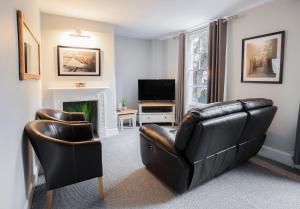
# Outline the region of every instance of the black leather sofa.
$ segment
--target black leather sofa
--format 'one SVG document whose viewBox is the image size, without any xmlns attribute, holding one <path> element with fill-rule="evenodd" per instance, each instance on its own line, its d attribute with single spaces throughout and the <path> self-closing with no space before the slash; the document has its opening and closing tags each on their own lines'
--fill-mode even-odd
<svg viewBox="0 0 300 209">
<path fill-rule="evenodd" d="M 247 99 L 243 100 L 217 103 L 210 104 L 203 108 L 195 108 L 190 110 L 184 117 L 179 127 L 178 131 L 174 134 L 159 126 L 154 124 L 143 125 L 140 129 L 140 145 L 142 161 L 147 168 L 163 182 L 176 192 L 181 193 L 191 189 L 212 178 L 246 161 L 251 157 L 257 154 L 264 142 L 266 137 L 266 132 L 272 121 L 277 110 L 272 101 L 267 99 Z"/>
</svg>

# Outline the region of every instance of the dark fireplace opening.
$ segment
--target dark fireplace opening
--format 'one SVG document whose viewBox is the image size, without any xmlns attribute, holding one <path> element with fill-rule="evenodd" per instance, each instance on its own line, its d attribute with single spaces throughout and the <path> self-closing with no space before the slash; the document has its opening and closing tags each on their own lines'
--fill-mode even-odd
<svg viewBox="0 0 300 209">
<path fill-rule="evenodd" d="M 75 102 L 63 102 L 63 110 L 69 112 L 84 112 L 86 120 L 92 123 L 93 127 L 93 132 L 95 137 L 98 137 L 98 108 L 97 110 L 98 102 L 96 101 L 77 101 Z"/>
</svg>

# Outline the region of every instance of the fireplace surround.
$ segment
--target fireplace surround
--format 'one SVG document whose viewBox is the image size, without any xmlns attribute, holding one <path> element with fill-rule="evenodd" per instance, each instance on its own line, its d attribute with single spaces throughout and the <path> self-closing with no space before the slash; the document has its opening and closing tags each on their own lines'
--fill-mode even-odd
<svg viewBox="0 0 300 209">
<path fill-rule="evenodd" d="M 80 87 L 82 88 L 74 87 L 67 87 L 49 88 L 50 99 L 52 104 L 50 105 L 54 108 L 60 109 L 64 109 L 64 103 L 66 104 L 72 102 L 77 102 L 96 101 L 97 105 L 97 122 L 94 124 L 97 124 L 97 132 L 99 137 L 106 137 L 117 134 L 117 130 L 110 131 L 107 126 L 108 117 L 106 109 L 106 93 L 109 88 L 110 87 L 102 86 L 100 87 Z"/>
</svg>

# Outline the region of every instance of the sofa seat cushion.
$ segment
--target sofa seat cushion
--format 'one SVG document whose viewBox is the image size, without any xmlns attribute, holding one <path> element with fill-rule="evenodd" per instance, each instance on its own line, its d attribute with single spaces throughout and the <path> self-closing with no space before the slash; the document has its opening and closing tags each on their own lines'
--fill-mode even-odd
<svg viewBox="0 0 300 209">
<path fill-rule="evenodd" d="M 157 145 L 174 154 L 178 154 L 178 153 L 175 147 L 175 135 L 166 129 L 159 126 L 155 124 L 146 124 L 148 125 L 144 125 L 140 128 L 140 132 L 150 140 Z"/>
</svg>

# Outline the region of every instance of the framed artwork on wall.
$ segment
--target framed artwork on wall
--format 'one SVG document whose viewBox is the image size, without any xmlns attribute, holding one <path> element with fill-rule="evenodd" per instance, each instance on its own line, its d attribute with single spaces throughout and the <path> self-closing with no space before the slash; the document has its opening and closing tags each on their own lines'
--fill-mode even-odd
<svg viewBox="0 0 300 209">
<path fill-rule="evenodd" d="M 60 45 L 57 47 L 58 65 L 58 76 L 100 76 L 101 74 L 101 58 L 100 54 L 101 50 L 97 48 L 85 48 L 81 47 L 61 46 Z"/>
<path fill-rule="evenodd" d="M 23 11 L 17 10 L 17 21 L 18 37 L 18 41 L 19 63 L 19 80 L 36 79 L 40 79 L 40 44 L 38 40 L 31 30 L 22 12 Z"/>
<path fill-rule="evenodd" d="M 281 84 L 282 82 L 284 55 L 285 31 L 279 31 L 281 32 L 272 33 L 243 39 L 242 44 L 242 65 L 241 82 L 252 83 L 273 83 Z"/>
</svg>

